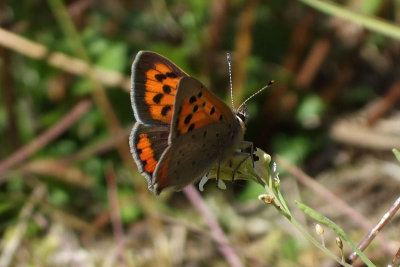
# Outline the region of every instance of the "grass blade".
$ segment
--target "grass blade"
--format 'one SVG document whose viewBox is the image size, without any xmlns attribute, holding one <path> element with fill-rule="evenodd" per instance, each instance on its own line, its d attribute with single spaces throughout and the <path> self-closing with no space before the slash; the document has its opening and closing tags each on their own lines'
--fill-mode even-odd
<svg viewBox="0 0 400 267">
<path fill-rule="evenodd" d="M 342 7 L 333 3 L 317 0 L 298 0 L 301 2 L 309 6 L 327 14 L 341 18 L 355 23 L 360 25 L 370 30 L 387 36 L 396 39 L 400 39 L 400 27 L 394 24 L 384 20 L 378 18 L 357 13 Z"/>
<path fill-rule="evenodd" d="M 330 228 L 338 234 L 342 239 L 346 241 L 351 248 L 355 251 L 362 261 L 370 267 L 371 266 L 375 266 L 362 251 L 357 248 L 357 247 L 347 235 L 342 228 L 341 228 L 332 221 L 326 217 L 320 214 L 311 208 L 306 205 L 296 201 L 297 206 L 305 213 L 320 223 L 325 225 Z"/>
</svg>

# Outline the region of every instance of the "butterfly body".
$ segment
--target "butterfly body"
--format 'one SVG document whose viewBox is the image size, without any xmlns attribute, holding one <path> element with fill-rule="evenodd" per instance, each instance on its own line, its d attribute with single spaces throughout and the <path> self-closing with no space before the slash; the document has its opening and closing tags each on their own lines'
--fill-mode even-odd
<svg viewBox="0 0 400 267">
<path fill-rule="evenodd" d="M 155 53 L 143 51 L 138 53 L 132 67 L 132 85 L 131 98 L 135 117 L 137 121 L 130 136 L 130 144 L 131 150 L 139 169 L 147 179 L 151 190 L 158 194 L 165 188 L 170 187 L 179 190 L 200 178 L 209 171 L 212 167 L 230 157 L 240 145 L 243 139 L 244 125 L 238 116 L 222 101 L 197 80 L 189 76 L 169 60 Z"/>
</svg>

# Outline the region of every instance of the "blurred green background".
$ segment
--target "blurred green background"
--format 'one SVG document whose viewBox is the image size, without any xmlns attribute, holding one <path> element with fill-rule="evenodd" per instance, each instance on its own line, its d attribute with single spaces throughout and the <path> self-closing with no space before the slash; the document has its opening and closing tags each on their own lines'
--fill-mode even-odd
<svg viewBox="0 0 400 267">
<path fill-rule="evenodd" d="M 399 100 L 400 96 L 399 68 L 400 50 L 399 35 L 400 1 L 370 0 L 333 1 L 341 6 L 318 6 L 316 0 L 292 1 L 225 0 L 209 1 L 154 0 L 150 1 L 40 0 L 22 0 L 0 2 L 0 236 L 0 266 L 155 266 L 228 266 L 227 261 L 219 252 L 202 217 L 193 207 L 182 192 L 167 192 L 156 198 L 147 189 L 146 181 L 137 171 L 129 151 L 128 136 L 134 120 L 129 93 L 131 64 L 138 50 L 149 50 L 164 55 L 229 103 L 229 81 L 226 53 L 232 54 L 234 99 L 236 105 L 273 79 L 276 84 L 248 103 L 250 118 L 245 138 L 272 155 L 278 154 L 288 159 L 358 210 L 374 224 L 393 201 L 399 189 L 399 170 L 389 149 L 400 146 Z M 201 195 L 219 222 L 244 266 L 321 266 L 332 261 L 309 243 L 274 209 L 259 203 L 257 196 L 264 191 L 259 185 L 247 182 L 227 183 L 227 190 L 218 190 L 212 180 Z M 343 215 L 321 196 L 300 184 L 286 170 L 281 169 L 282 190 L 288 195 L 288 204 L 299 198 L 338 222 L 358 243 L 366 233 L 359 225 Z M 394 255 L 379 242 L 369 251 L 372 259 L 380 264 L 388 264 Z M 326 244 L 338 255 L 333 233 L 326 233 Z M 111 213 L 118 202 L 121 223 L 115 222 Z M 392 246 L 398 247 L 399 236 L 388 231 Z M 313 223 L 299 212 L 299 221 L 313 228 Z M 395 230 L 398 220 L 390 226 Z"/>
</svg>

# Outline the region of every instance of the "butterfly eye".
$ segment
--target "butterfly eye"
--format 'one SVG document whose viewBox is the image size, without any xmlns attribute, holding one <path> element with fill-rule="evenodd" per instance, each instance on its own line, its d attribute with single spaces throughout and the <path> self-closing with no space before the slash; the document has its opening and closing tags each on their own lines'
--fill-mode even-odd
<svg viewBox="0 0 400 267">
<path fill-rule="evenodd" d="M 245 125 L 246 125 L 249 117 L 248 112 L 248 110 L 246 106 L 242 106 L 242 108 L 236 112 L 236 116 L 240 122 L 244 124 Z"/>
</svg>

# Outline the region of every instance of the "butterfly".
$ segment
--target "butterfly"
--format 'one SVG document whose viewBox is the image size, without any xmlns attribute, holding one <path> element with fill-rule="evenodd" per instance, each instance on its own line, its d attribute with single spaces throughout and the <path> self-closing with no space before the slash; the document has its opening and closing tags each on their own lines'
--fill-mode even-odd
<svg viewBox="0 0 400 267">
<path fill-rule="evenodd" d="M 132 85 L 131 100 L 136 122 L 129 137 L 130 148 L 139 170 L 147 179 L 150 190 L 159 195 L 163 189 L 170 187 L 176 190 L 180 190 L 187 185 L 196 181 L 206 174 L 212 167 L 218 164 L 218 170 L 221 163 L 232 156 L 245 143 L 243 139 L 246 117 L 243 112 L 233 111 L 220 99 L 205 87 L 201 82 L 187 74 L 168 59 L 156 53 L 148 51 L 140 51 L 133 62 L 131 79 Z"/>
</svg>

